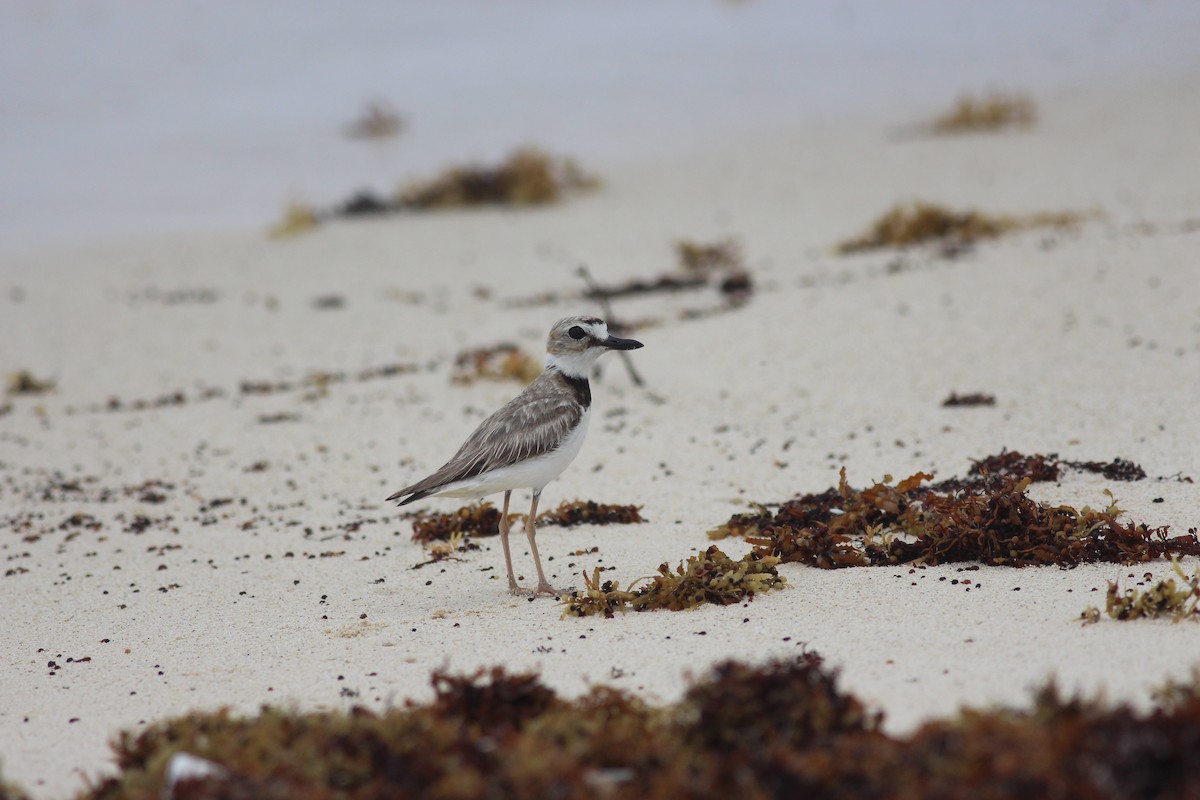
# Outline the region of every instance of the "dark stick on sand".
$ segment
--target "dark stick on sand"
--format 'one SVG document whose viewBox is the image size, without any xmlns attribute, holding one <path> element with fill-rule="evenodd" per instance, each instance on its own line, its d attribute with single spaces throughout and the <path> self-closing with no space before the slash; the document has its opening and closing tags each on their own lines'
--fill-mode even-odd
<svg viewBox="0 0 1200 800">
<path fill-rule="evenodd" d="M 617 321 L 607 296 L 603 289 L 596 283 L 586 265 L 580 265 L 575 272 L 586 283 L 591 294 L 601 307 L 605 318 L 612 327 L 620 331 L 621 327 Z M 628 353 L 624 351 L 617 351 L 627 369 L 634 384 L 639 387 L 645 388 L 645 383 L 636 369 Z M 650 393 L 655 400 L 662 403 L 662 399 Z"/>
</svg>

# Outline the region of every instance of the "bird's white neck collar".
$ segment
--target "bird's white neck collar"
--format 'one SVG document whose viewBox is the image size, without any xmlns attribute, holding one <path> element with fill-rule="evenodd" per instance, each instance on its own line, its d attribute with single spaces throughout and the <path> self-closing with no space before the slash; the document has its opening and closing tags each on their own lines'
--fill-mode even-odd
<svg viewBox="0 0 1200 800">
<path fill-rule="evenodd" d="M 545 359 L 545 365 L 547 369 L 554 368 L 567 377 L 579 379 L 588 379 L 592 365 L 603 351 L 598 348 L 590 348 L 580 353 L 557 356 L 547 353 Z"/>
</svg>

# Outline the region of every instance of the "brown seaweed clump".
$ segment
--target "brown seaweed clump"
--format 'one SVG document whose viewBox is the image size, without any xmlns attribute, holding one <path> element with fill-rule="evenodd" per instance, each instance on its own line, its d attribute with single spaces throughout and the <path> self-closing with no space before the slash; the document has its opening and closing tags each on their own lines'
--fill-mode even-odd
<svg viewBox="0 0 1200 800">
<path fill-rule="evenodd" d="M 412 184 L 401 191 L 394 202 L 397 210 L 423 210 L 482 205 L 534 206 L 556 203 L 567 193 L 595 188 L 600 184 L 596 178 L 584 172 L 573 160 L 554 158 L 535 148 L 524 148 L 514 152 L 504 161 L 493 167 L 473 165 L 452 167 L 433 179 Z"/>
<path fill-rule="evenodd" d="M 962 96 L 952 108 L 934 120 L 929 127 L 934 134 L 952 134 L 990 132 L 1012 127 L 1030 127 L 1036 122 L 1037 112 L 1035 103 L 1028 94 L 994 92 L 980 97 Z"/>
<path fill-rule="evenodd" d="M 572 527 L 584 525 L 633 524 L 646 522 L 640 513 L 641 506 L 629 505 L 602 504 L 590 500 L 586 501 L 563 501 L 556 509 L 546 511 L 538 515 L 537 520 L 538 524 Z"/>
<path fill-rule="evenodd" d="M 424 543 L 437 542 L 449 542 L 455 536 L 491 536 L 498 535 L 500 512 L 489 502 L 485 501 L 480 503 L 464 506 L 451 512 L 439 514 L 417 514 L 413 519 L 413 541 Z"/>
<path fill-rule="evenodd" d="M 21 370 L 6 375 L 6 394 L 11 395 L 40 395 L 52 391 L 56 386 L 56 382 L 49 379 L 44 380 L 36 378 L 29 370 Z"/>
<path fill-rule="evenodd" d="M 413 516 L 413 541 L 424 543 L 437 542 L 450 542 L 456 537 L 497 535 L 500 513 L 489 501 L 461 507 L 451 512 L 439 514 L 419 513 Z M 605 504 L 592 501 L 575 500 L 562 502 L 558 508 L 544 512 L 538 516 L 538 523 L 566 527 L 585 525 L 629 524 L 644 522 L 638 506 Z M 521 514 L 509 514 L 510 524 L 521 518 Z"/>
<path fill-rule="evenodd" d="M 839 690 L 836 673 L 824 667 L 823 659 L 815 652 L 805 652 L 793 660 L 777 660 L 758 667 L 730 660 L 713 667 L 712 679 L 691 685 L 680 706 L 692 723 L 684 731 L 689 743 L 708 751 L 761 753 L 776 748 L 809 748 L 842 735 L 877 731 L 883 715 L 869 713 L 858 699 Z"/>
<path fill-rule="evenodd" d="M 762 506 L 754 513 L 735 515 L 708 535 L 714 539 L 740 535 L 761 554 L 828 569 L 853 566 L 977 562 L 989 565 L 1022 566 L 1053 564 L 1066 567 L 1095 562 L 1131 564 L 1172 556 L 1200 555 L 1200 543 L 1195 532 L 1168 538 L 1168 528 L 1121 521 L 1124 512 L 1113 502 L 1103 510 L 1040 503 L 1028 497 L 1026 490 L 1033 480 L 1053 480 L 1058 476 L 1056 459 L 1010 453 L 976 462 L 973 479 L 955 479 L 931 486 L 921 485 L 932 477 L 920 472 L 893 485 L 890 476 L 863 491 L 850 487 L 843 467 L 838 487 L 819 494 L 806 494 L 782 504 L 774 514 Z"/>
<path fill-rule="evenodd" d="M 1124 481 L 1138 481 L 1147 478 L 1145 470 L 1139 465 L 1127 459 L 1117 458 L 1109 462 L 1098 462 L 1094 461 L 1084 462 L 1079 461 L 1065 462 L 1067 465 L 1079 470 L 1100 474 L 1109 480 Z"/>
<path fill-rule="evenodd" d="M 1190 743 L 1200 730 L 1200 702 L 1158 706 L 1148 713 L 1079 696 L 1066 697 L 1051 683 L 1037 691 L 1030 709 L 964 710 L 954 718 L 928 722 L 911 735 L 879 749 L 844 740 L 849 747 L 837 751 L 843 762 L 831 770 L 830 788 L 854 786 L 880 787 L 880 794 L 863 792 L 860 796 L 909 798 L 1028 797 L 1130 798 L 1195 797 L 1200 790 L 1200 782 L 1195 773 L 1200 752 Z M 879 754 L 856 777 L 854 754 L 869 758 L 872 752 Z"/>
<path fill-rule="evenodd" d="M 753 599 L 757 593 L 784 587 L 787 579 L 777 573 L 778 558 L 758 552 L 750 553 L 735 561 L 713 544 L 704 553 L 690 557 L 673 570 L 664 562 L 646 584 L 637 589 L 631 587 L 622 590 L 616 580 L 601 581 L 598 567 L 591 576 L 584 573 L 585 589 L 563 597 L 566 604 L 563 616 L 585 616 L 600 615 L 612 619 L 616 610 L 625 611 L 631 608 L 636 611 L 663 609 L 679 611 L 707 604 L 727 605 Z"/>
<path fill-rule="evenodd" d="M 678 704 L 655 708 L 624 692 L 600 686 L 576 700 L 563 700 L 535 676 L 491 670 L 464 677 L 434 673 L 435 700 L 375 712 L 358 706 L 348 712 L 297 712 L 265 707 L 256 716 L 196 712 L 121 733 L 113 743 L 118 773 L 90 783 L 80 800 L 158 800 L 162 797 L 330 800 L 436 797 L 448 800 L 480 800 L 497 797 L 553 797 L 571 800 L 606 798 L 747 798 L 813 797 L 966 800 L 989 798 L 1077 797 L 1092 800 L 1200 796 L 1200 679 L 1162 691 L 1149 711 L 1078 696 L 1065 697 L 1051 684 L 1039 690 L 1029 708 L 971 710 L 928 722 L 904 737 L 888 736 L 859 699 L 839 689 L 836 675 L 813 652 L 756 666 L 727 661 L 693 684 Z M 179 782 L 166 792 L 165 769 L 170 758 L 181 751 L 220 765 L 218 775 Z"/>
<path fill-rule="evenodd" d="M 451 377 L 452 382 L 466 386 L 479 380 L 500 381 L 512 381 L 527 384 L 534 380 L 543 370 L 543 363 L 511 343 L 502 343 L 491 347 L 482 347 L 461 352 L 456 356 L 454 371 Z"/>
<path fill-rule="evenodd" d="M 472 165 L 451 167 L 432 179 L 412 183 L 392 197 L 383 197 L 368 189 L 360 190 L 347 199 L 330 207 L 318 208 L 307 204 L 293 203 L 286 207 L 282 220 L 269 230 L 273 238 L 288 237 L 309 231 L 328 219 L 374 216 L 411 211 L 421 211 L 487 205 L 522 207 L 555 204 L 568 195 L 598 187 L 601 181 L 582 170 L 572 159 L 554 158 L 535 148 L 524 148 L 514 152 L 497 166 Z"/>
<path fill-rule="evenodd" d="M 1172 565 L 1179 579 L 1179 584 L 1173 577 L 1160 580 L 1146 590 L 1131 588 L 1122 592 L 1117 581 L 1108 582 L 1105 612 L 1110 618 L 1123 621 L 1137 619 L 1166 617 L 1176 622 L 1186 619 L 1200 620 L 1200 567 L 1190 576 L 1185 574 L 1176 560 Z M 1095 607 L 1090 607 L 1080 614 L 1082 619 L 1089 623 L 1099 622 L 1101 612 Z"/>
<path fill-rule="evenodd" d="M 508 674 L 502 667 L 496 666 L 488 670 L 479 670 L 470 676 L 456 676 L 440 671 L 433 673 L 432 681 L 436 696 L 431 710 L 438 716 L 470 727 L 477 735 L 484 733 L 494 734 L 509 730 L 520 730 L 526 721 L 542 715 L 560 704 L 554 692 L 542 683 L 535 673 Z"/>
<path fill-rule="evenodd" d="M 1138 481 L 1147 478 L 1145 470 L 1135 462 L 1119 457 L 1106 462 L 1061 460 L 1056 454 L 1043 455 L 1037 454 L 1026 456 L 1018 451 L 1005 451 L 973 462 L 965 482 L 953 479 L 939 483 L 937 489 L 962 488 L 973 483 L 989 483 L 1006 477 L 1018 479 L 1028 478 L 1033 482 L 1050 482 L 1058 480 L 1063 468 L 1099 474 L 1110 480 L 1121 481 Z"/>
<path fill-rule="evenodd" d="M 896 205 L 877 220 L 860 236 L 843 241 L 836 247 L 839 253 L 846 254 L 891 247 L 906 247 L 931 243 L 938 244 L 947 255 L 954 255 L 971 247 L 978 242 L 1021 230 L 1040 227 L 1069 228 L 1082 223 L 1082 215 L 1072 212 L 1047 212 L 1018 217 L 1010 216 L 992 216 L 973 210 L 959 212 L 921 201 Z"/>
<path fill-rule="evenodd" d="M 1005 451 L 973 462 L 968 472 L 968 484 L 984 485 L 1007 479 L 1020 481 L 1027 479 L 1031 482 L 1051 482 L 1059 480 L 1061 463 L 1055 454 L 1048 455 L 1036 454 L 1026 456 L 1018 451 Z M 958 482 L 950 481 L 954 488 L 963 488 Z"/>
</svg>

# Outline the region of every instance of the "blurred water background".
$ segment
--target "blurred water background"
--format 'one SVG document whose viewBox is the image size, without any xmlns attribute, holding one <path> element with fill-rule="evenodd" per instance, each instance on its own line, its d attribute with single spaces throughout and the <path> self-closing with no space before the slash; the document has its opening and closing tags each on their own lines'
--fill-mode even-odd
<svg viewBox="0 0 1200 800">
<path fill-rule="evenodd" d="M 444 3 L 386 0 L 334 3 L 263 0 L 251 2 L 5 0 L 0 12 L 0 248 L 113 236 L 267 226 L 289 199 L 331 204 L 364 187 L 389 193 L 405 179 L 430 174 L 451 162 L 495 159 L 520 144 L 536 144 L 594 167 L 702 148 L 741 135 L 830 123 L 857 114 L 889 115 L 900 122 L 945 109 L 960 92 L 999 88 L 1044 93 L 1150 77 L 1194 74 L 1200 67 L 1200 4 L 1193 0 L 864 0 L 829 2 L 660 0 L 656 2 L 557 3 L 522 0 Z M 344 128 L 371 102 L 384 102 L 404 115 L 408 127 L 396 138 L 364 142 L 345 137 Z"/>
</svg>

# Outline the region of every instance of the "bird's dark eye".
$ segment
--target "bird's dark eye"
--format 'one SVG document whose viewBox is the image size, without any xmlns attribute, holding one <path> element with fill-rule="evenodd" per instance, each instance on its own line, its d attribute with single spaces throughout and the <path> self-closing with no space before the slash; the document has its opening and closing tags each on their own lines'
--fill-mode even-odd
<svg viewBox="0 0 1200 800">
<path fill-rule="evenodd" d="M 583 339 L 587 334 L 583 328 L 579 326 L 573 326 L 569 329 L 568 333 L 571 338 L 577 340 Z"/>
</svg>

